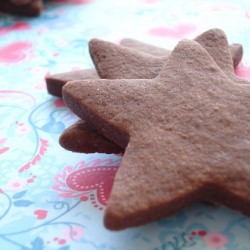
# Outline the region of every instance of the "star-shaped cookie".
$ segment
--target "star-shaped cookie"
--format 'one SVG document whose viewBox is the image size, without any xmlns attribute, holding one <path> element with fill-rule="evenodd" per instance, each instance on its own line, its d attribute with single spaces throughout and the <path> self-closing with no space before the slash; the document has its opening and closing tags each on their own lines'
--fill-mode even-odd
<svg viewBox="0 0 250 250">
<path fill-rule="evenodd" d="M 156 77 L 160 71 L 164 63 L 167 59 L 169 55 L 157 57 L 151 55 L 138 52 L 136 53 L 131 49 L 120 46 L 116 44 L 98 39 L 92 39 L 89 43 L 89 49 L 91 57 L 100 78 L 105 79 L 121 79 L 125 78 L 136 79 L 147 78 L 147 79 Z M 235 58 L 242 58 L 243 51 L 241 45 L 236 44 L 229 46 L 225 33 L 219 29 L 212 29 L 203 33 L 194 39 L 196 41 L 202 45 L 215 60 L 222 70 L 233 73 L 233 67 L 235 63 L 233 63 L 232 58 L 235 62 L 239 60 Z M 237 52 L 237 56 L 233 53 Z M 236 51 L 235 48 L 238 48 Z"/>
<path fill-rule="evenodd" d="M 97 69 L 102 79 L 103 78 L 153 78 L 159 71 L 167 57 L 155 57 L 131 50 L 109 42 L 93 39 L 95 40 L 90 41 L 90 51 Z M 61 146 L 71 151 L 89 153 L 93 152 L 116 153 L 124 151 L 120 147 L 111 142 L 87 125 L 85 121 L 81 120 L 65 130 L 60 137 L 59 141 Z M 232 61 L 231 57 L 236 58 L 242 58 L 242 46 L 238 45 L 232 45 L 229 47 L 225 33 L 221 30 L 217 29 L 213 29 L 203 33 L 195 39 L 212 55 L 212 56 L 220 67 L 228 74 L 234 75 Z M 134 47 L 135 42 L 137 41 L 126 39 L 122 43 L 132 43 Z M 154 68 L 154 72 L 150 71 L 151 65 L 158 66 Z M 137 42 L 139 46 L 143 47 L 142 42 Z M 232 51 L 235 47 L 237 53 L 233 54 Z M 150 49 L 157 52 L 155 47 Z M 148 45 L 143 45 L 148 49 Z M 141 65 L 143 65 L 143 70 L 141 70 Z M 165 52 L 161 49 L 158 49 L 160 51 Z M 116 67 L 116 71 L 112 70 Z"/>
<path fill-rule="evenodd" d="M 56 74 L 49 75 L 45 77 L 46 84 L 48 93 L 54 96 L 61 97 L 62 95 L 62 88 L 66 83 L 70 81 L 90 79 L 95 79 L 100 78 L 94 68 L 92 69 L 87 69 L 72 71 Z M 121 40 L 120 45 L 123 45 L 117 47 L 118 51 L 115 55 L 115 57 L 122 56 L 123 46 L 129 48 L 130 53 L 135 54 L 134 49 L 138 50 L 139 57 L 143 57 L 143 53 L 140 52 L 144 52 L 153 56 L 160 57 L 166 57 L 170 54 L 169 50 L 155 46 L 133 39 L 126 38 Z M 113 43 L 109 43 L 100 40 L 100 46 L 98 49 L 98 42 L 95 43 L 95 40 L 90 42 L 90 51 L 95 61 L 95 63 L 98 59 L 98 55 L 100 52 L 100 55 L 109 54 L 109 51 L 101 52 L 102 48 L 107 48 L 114 45 Z M 242 58 L 243 54 L 243 50 L 242 45 L 238 44 L 230 44 L 230 51 L 232 58 L 234 66 L 235 68 L 239 64 Z M 122 78 L 126 78 L 128 76 L 119 71 L 121 75 L 118 77 Z M 205 41 L 207 39 L 205 34 L 199 36 Z M 93 48 L 93 52 L 91 52 L 91 45 Z M 103 78 L 103 74 L 101 71 L 101 78 Z M 111 78 L 115 78 L 113 75 Z M 103 62 L 103 59 L 100 60 Z M 100 66 L 97 67 L 100 68 Z"/>
<path fill-rule="evenodd" d="M 99 78 L 99 77 L 94 67 L 90 69 L 86 69 L 67 72 L 56 74 L 46 76 L 45 79 L 48 93 L 54 96 L 62 97 L 62 88 L 67 82 L 76 80 L 95 79 Z M 132 53 L 137 53 L 133 50 L 137 50 L 149 54 L 156 56 L 163 56 L 161 55 L 167 56 L 171 53 L 169 50 L 154 46 L 134 39 L 126 38 L 120 41 L 120 45 L 130 48 Z M 234 62 L 238 64 L 242 57 L 242 46 L 239 44 L 235 44 L 231 46 L 233 48 L 232 55 Z"/>
<path fill-rule="evenodd" d="M 76 122 L 64 130 L 62 134 L 59 139 L 59 142 L 62 147 L 73 152 L 86 153 L 93 153 L 97 152 L 102 153 L 107 153 L 107 154 L 111 153 L 116 154 L 121 153 L 125 150 L 123 148 L 109 140 L 88 125 L 84 120 L 81 119 Z"/>
<path fill-rule="evenodd" d="M 250 215 L 250 111 L 250 84 L 239 84 L 229 79 L 204 48 L 195 41 L 184 40 L 179 43 L 165 63 L 159 75 L 153 79 L 94 80 L 65 84 L 63 91 L 63 97 L 68 106 L 78 115 L 94 127 L 101 133 L 122 147 L 126 148 L 124 155 L 115 178 L 105 215 L 104 221 L 107 228 L 115 230 L 144 224 L 175 213 L 196 201 L 206 201 L 222 204 Z"/>
</svg>

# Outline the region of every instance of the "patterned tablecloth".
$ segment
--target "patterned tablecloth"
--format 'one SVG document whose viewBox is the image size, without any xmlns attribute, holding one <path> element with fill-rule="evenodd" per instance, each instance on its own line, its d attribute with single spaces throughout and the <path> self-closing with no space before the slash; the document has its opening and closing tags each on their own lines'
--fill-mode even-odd
<svg viewBox="0 0 250 250">
<path fill-rule="evenodd" d="M 99 200 L 99 190 L 88 189 L 81 191 L 71 189 L 67 184 L 67 178 L 71 173 L 86 169 L 82 177 L 92 184 L 103 182 L 104 189 L 112 184 L 105 176 L 103 168 L 117 168 L 121 159 L 120 155 L 92 154 L 82 154 L 69 152 L 61 148 L 58 143 L 59 134 L 77 119 L 59 98 L 55 98 L 47 94 L 44 81 L 44 75 L 79 69 L 93 67 L 88 51 L 88 41 L 94 37 L 116 42 L 125 37 L 133 38 L 167 48 L 172 49 L 181 38 L 192 38 L 208 29 L 216 27 L 225 30 L 230 43 L 241 43 L 244 48 L 244 58 L 235 72 L 242 77 L 250 77 L 250 0 L 212 1 L 180 0 L 176 1 L 164 0 L 59 0 L 47 2 L 45 10 L 40 17 L 31 19 L 14 17 L 0 14 L 0 188 L 0 249 L 7 250 L 116 250 L 177 250 L 188 249 L 192 250 L 219 249 L 241 250 L 250 248 L 250 218 L 226 208 L 202 204 L 195 204 L 172 217 L 142 227 L 116 232 L 107 231 L 103 225 L 103 213 L 109 195 L 108 188 L 105 192 L 105 200 Z"/>
</svg>

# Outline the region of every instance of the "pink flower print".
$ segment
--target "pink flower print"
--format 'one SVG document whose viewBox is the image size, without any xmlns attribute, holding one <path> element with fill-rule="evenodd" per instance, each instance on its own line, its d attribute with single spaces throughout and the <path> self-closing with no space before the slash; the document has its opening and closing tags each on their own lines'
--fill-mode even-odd
<svg viewBox="0 0 250 250">
<path fill-rule="evenodd" d="M 17 125 L 16 132 L 18 135 L 25 134 L 29 133 L 31 130 L 31 128 L 30 127 L 25 125 L 24 123 L 16 122 Z"/>
<path fill-rule="evenodd" d="M 245 14 L 246 18 L 250 19 L 250 11 L 246 11 Z"/>
<path fill-rule="evenodd" d="M 7 140 L 7 138 L 0 138 L 0 155 L 6 153 L 9 149 L 9 147 L 1 147 L 1 144 L 4 144 Z"/>
<path fill-rule="evenodd" d="M 83 169 L 81 169 L 77 171 L 70 174 L 66 180 L 69 187 L 74 190 L 78 191 L 87 192 L 91 191 L 97 194 L 96 195 L 97 200 L 95 200 L 95 195 L 91 193 L 91 200 L 94 207 L 99 207 L 97 203 L 98 202 L 101 206 L 106 206 L 108 201 L 109 197 L 113 184 L 114 177 L 117 170 L 117 167 L 103 167 L 100 166 L 96 167 L 89 168 Z"/>
<path fill-rule="evenodd" d="M 17 22 L 11 26 L 5 27 L 0 27 L 0 35 L 4 35 L 10 32 L 15 31 L 20 31 L 29 30 L 30 28 L 30 27 L 29 23 L 25 22 Z"/>
<path fill-rule="evenodd" d="M 103 210 L 107 203 L 111 190 L 113 184 L 113 180 L 119 163 L 119 160 L 114 161 L 113 159 L 97 159 L 87 162 L 81 161 L 73 167 L 66 166 L 63 170 L 59 175 L 55 176 L 56 185 L 51 186 L 53 189 L 59 192 L 59 196 L 63 197 L 74 198 L 72 197 L 78 198 L 82 201 L 86 201 L 90 200 L 94 207 L 98 208 L 99 210 Z"/>
<path fill-rule="evenodd" d="M 14 179 L 9 181 L 6 185 L 6 189 L 13 192 L 17 192 L 23 189 L 27 184 L 26 180 L 21 179 L 17 178 L 19 179 Z"/>
<path fill-rule="evenodd" d="M 4 148 L 0 148 L 0 154 L 2 154 L 6 153 L 9 149 L 8 147 L 2 147 Z"/>
<path fill-rule="evenodd" d="M 81 197 L 81 196 L 82 195 L 77 192 L 75 192 L 68 187 L 66 183 L 66 179 L 68 175 L 74 171 L 72 167 L 70 166 L 66 166 L 61 173 L 55 176 L 54 179 L 56 182 L 56 184 L 52 186 L 53 189 L 59 192 L 59 196 L 62 197 L 68 198 Z"/>
<path fill-rule="evenodd" d="M 204 237 L 205 244 L 209 247 L 214 248 L 221 248 L 226 246 L 228 242 L 228 240 L 226 236 L 219 232 L 212 232 L 208 234 Z"/>
<path fill-rule="evenodd" d="M 177 39 L 181 39 L 185 37 L 196 30 L 196 26 L 192 24 L 180 24 L 173 27 L 169 27 L 165 26 L 155 27 L 150 30 L 149 31 L 150 34 L 155 36 L 168 37 L 172 37 Z"/>
<path fill-rule="evenodd" d="M 61 237 L 67 241 L 72 240 L 78 240 L 82 238 L 84 234 L 83 228 L 82 228 L 78 226 L 74 226 L 70 228 L 66 228 L 63 232 Z"/>
<path fill-rule="evenodd" d="M 43 209 L 38 209 L 34 211 L 34 214 L 38 220 L 43 220 L 47 217 L 48 211 Z"/>
<path fill-rule="evenodd" d="M 235 70 L 235 74 L 240 77 L 244 79 L 250 79 L 250 66 L 246 65 L 245 65 L 242 63 L 240 63 Z"/>
<path fill-rule="evenodd" d="M 60 99 L 58 99 L 54 101 L 54 105 L 58 108 L 62 107 L 66 107 L 65 106 L 64 102 Z"/>
<path fill-rule="evenodd" d="M 58 243 L 59 245 L 63 245 L 66 244 L 67 241 L 64 239 L 58 239 Z"/>
<path fill-rule="evenodd" d="M 7 63 L 16 63 L 22 60 L 26 57 L 26 51 L 31 48 L 32 44 L 30 42 L 26 42 L 26 41 L 24 42 L 14 42 L 9 44 L 5 46 L 0 48 L 0 62 Z"/>
<path fill-rule="evenodd" d="M 237 11 L 238 9 L 235 5 L 227 4 L 217 4 L 212 7 L 212 11 Z"/>
</svg>

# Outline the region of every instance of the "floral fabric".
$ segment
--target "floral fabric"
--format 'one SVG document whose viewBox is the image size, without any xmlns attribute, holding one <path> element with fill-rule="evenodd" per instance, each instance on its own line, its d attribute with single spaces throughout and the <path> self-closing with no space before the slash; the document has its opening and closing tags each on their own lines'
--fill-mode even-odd
<svg viewBox="0 0 250 250">
<path fill-rule="evenodd" d="M 34 19 L 13 17 L 0 13 L 0 182 L 0 248 L 8 250 L 124 250 L 206 250 L 210 249 L 235 250 L 248 250 L 250 245 L 250 218 L 224 207 L 205 204 L 195 204 L 171 217 L 140 227 L 118 232 L 110 232 L 103 227 L 103 213 L 108 200 L 114 176 L 122 156 L 118 155 L 72 153 L 61 148 L 58 143 L 59 134 L 77 119 L 63 103 L 60 99 L 47 94 L 44 79 L 45 75 L 93 67 L 88 51 L 88 41 L 94 37 L 116 42 L 124 38 L 132 38 L 170 49 L 182 38 L 192 38 L 208 29 L 216 27 L 225 30 L 230 43 L 241 43 L 244 48 L 244 59 L 235 71 L 241 77 L 250 78 L 250 48 L 249 44 L 250 32 L 250 2 L 246 0 L 208 1 L 184 0 L 175 1 L 163 0 L 56 0 L 46 2 L 46 8 L 40 17 Z M 85 181 L 83 186 L 71 181 L 73 176 Z"/>
</svg>

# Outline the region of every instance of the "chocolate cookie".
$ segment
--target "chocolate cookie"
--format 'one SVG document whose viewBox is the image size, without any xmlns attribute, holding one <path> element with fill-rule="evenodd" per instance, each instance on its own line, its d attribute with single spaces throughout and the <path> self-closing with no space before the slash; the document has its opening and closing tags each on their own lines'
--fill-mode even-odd
<svg viewBox="0 0 250 250">
<path fill-rule="evenodd" d="M 96 69 L 82 69 L 84 70 L 79 70 L 62 73 L 51 75 L 45 77 L 46 85 L 48 93 L 54 96 L 61 97 L 62 97 L 62 88 L 67 82 L 76 80 L 93 79 L 97 79 L 99 78 L 95 70 Z"/>
<path fill-rule="evenodd" d="M 16 15 L 27 16 L 34 17 L 39 15 L 42 11 L 44 7 L 43 4 L 43 0 L 27 0 L 23 1 L 17 0 L 0 0 L 0 12 L 8 13 Z"/>
<path fill-rule="evenodd" d="M 98 39 L 92 39 L 89 43 L 89 51 L 94 64 L 100 78 L 105 79 L 119 79 L 128 78 L 132 79 L 149 78 L 153 78 L 157 76 L 168 56 L 157 57 L 137 51 L 137 53 L 128 48 L 123 47 L 110 42 L 105 41 Z M 240 60 L 237 60 L 242 57 L 243 51 L 242 46 L 236 44 L 229 47 L 225 33 L 221 30 L 217 29 L 212 29 L 203 33 L 194 39 L 202 45 L 216 61 L 219 66 L 224 70 L 226 68 L 230 74 L 233 72 L 233 65 Z M 221 47 L 216 48 L 217 44 Z M 232 60 L 236 62 L 234 64 Z M 235 53 L 237 54 L 230 54 Z"/>
<path fill-rule="evenodd" d="M 54 96 L 61 97 L 62 95 L 62 87 L 69 81 L 81 80 L 88 79 L 94 79 L 98 78 L 98 74 L 97 74 L 95 69 L 84 69 L 82 70 L 72 71 L 46 76 L 45 79 L 48 93 Z M 148 44 L 132 39 L 124 38 L 126 39 L 121 40 L 121 45 L 126 47 L 135 49 L 142 52 L 158 57 L 167 56 L 171 53 L 169 50 L 158 47 Z M 230 49 L 233 61 L 234 67 L 237 67 L 241 60 L 243 55 L 243 49 L 241 44 L 237 44 L 230 45 Z"/>
<path fill-rule="evenodd" d="M 97 73 L 95 69 L 91 69 L 86 69 L 74 71 L 51 75 L 45 77 L 46 84 L 48 93 L 54 96 L 61 97 L 62 95 L 62 87 L 69 81 L 79 80 L 90 79 L 94 79 L 99 78 Z M 133 39 L 126 38 L 121 40 L 120 44 L 126 47 L 131 48 L 153 55 L 158 56 L 162 55 L 166 56 L 170 54 L 169 50 L 158 47 L 141 42 Z M 235 56 L 236 54 L 239 59 L 239 53 L 237 47 L 235 47 L 234 52 Z"/>
<path fill-rule="evenodd" d="M 184 40 L 179 43 L 166 61 L 159 75 L 153 79 L 92 80 L 66 84 L 63 89 L 63 97 L 68 106 L 79 116 L 84 119 L 101 133 L 122 147 L 126 149 L 122 160 L 116 175 L 106 211 L 104 221 L 107 228 L 115 230 L 141 225 L 174 214 L 194 202 L 205 201 L 221 204 L 246 214 L 250 215 L 250 117 L 250 84 L 239 84 L 229 79 L 215 61 L 201 45 L 195 41 Z"/>
<path fill-rule="evenodd" d="M 88 125 L 85 121 L 80 119 L 80 120 L 75 123 L 66 129 L 64 131 L 62 135 L 60 136 L 59 141 L 60 145 L 65 148 L 71 151 L 75 152 L 94 153 L 92 152 L 107 153 L 120 153 L 124 151 L 121 147 L 107 139 L 95 130 L 88 126 Z"/>
<path fill-rule="evenodd" d="M 92 40 L 92 48 L 96 53 L 99 51 L 101 66 L 103 58 L 108 59 L 108 63 L 103 66 L 103 72 L 109 72 L 109 69 L 112 69 L 113 64 L 122 60 L 123 71 L 117 69 L 115 75 L 119 78 L 133 78 L 134 72 L 136 71 L 140 78 L 146 78 L 146 73 L 144 77 L 144 72 L 149 72 L 151 63 L 151 58 L 147 55 L 133 51 L 132 55 L 131 50 L 127 50 L 120 46 L 100 40 Z M 102 139 L 104 145 L 109 145 L 113 144 L 102 136 L 98 139 L 98 144 L 93 140 L 94 147 L 89 147 L 90 142 L 88 137 L 93 133 L 92 138 L 98 138 L 98 133 L 92 128 L 85 123 L 85 121 L 81 121 L 67 129 L 66 133 L 63 132 L 60 137 L 60 141 L 61 146 L 68 150 L 73 151 L 77 150 L 77 152 L 90 152 L 91 149 L 96 149 L 92 152 L 111 153 L 117 153 L 117 147 L 116 151 L 112 152 L 112 150 L 115 146 L 105 148 L 102 144 Z M 214 58 L 223 70 L 229 75 L 234 78 L 232 62 L 229 47 L 226 36 L 223 31 L 216 29 L 212 29 L 202 34 L 196 38 L 208 51 Z M 242 55 L 241 46 L 238 46 L 237 54 Z M 137 65 L 144 65 L 144 69 L 139 71 Z M 238 78 L 234 80 L 240 82 L 245 81 Z M 123 57 L 124 53 L 129 52 L 129 55 Z M 132 59 L 135 57 L 135 53 L 136 53 L 136 60 Z M 114 76 L 109 75 L 111 79 Z M 82 140 L 78 140 L 80 136 Z M 97 68 L 100 67 L 98 63 Z M 231 49 L 234 46 L 230 46 Z M 127 60 L 123 59 L 127 57 Z M 150 75 L 149 78 L 153 78 Z M 159 71 L 161 66 L 159 66 Z M 76 146 L 74 143 L 76 141 Z"/>
</svg>

